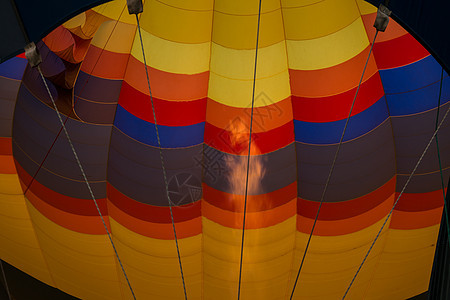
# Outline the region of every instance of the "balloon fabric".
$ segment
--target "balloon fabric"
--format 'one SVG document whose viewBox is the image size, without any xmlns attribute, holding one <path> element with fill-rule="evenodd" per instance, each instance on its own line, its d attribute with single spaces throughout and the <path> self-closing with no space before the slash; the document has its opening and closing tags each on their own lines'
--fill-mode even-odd
<svg viewBox="0 0 450 300">
<path fill-rule="evenodd" d="M 450 83 L 448 74 L 428 50 L 392 18 L 385 32 L 374 33 L 375 7 L 361 0 L 292 1 L 264 0 L 259 14 L 259 1 L 202 0 L 196 1 L 146 0 L 143 13 L 138 15 L 146 65 L 135 15 L 129 15 L 125 1 L 112 1 L 81 13 L 50 32 L 37 45 L 43 60 L 41 69 L 87 179 L 88 187 L 37 68 L 30 67 L 22 54 L 0 64 L 0 259 L 45 283 L 81 299 L 133 299 L 119 260 L 137 299 L 184 299 L 180 260 L 188 299 L 237 299 L 240 271 L 241 299 L 289 299 L 310 235 L 311 239 L 292 299 L 341 299 L 388 215 L 387 221 L 345 299 L 408 299 L 427 292 L 444 202 L 440 163 L 445 184 L 450 176 L 450 118 L 443 119 L 450 105 Z M 415 171 L 417 163 L 439 124 L 438 147 L 434 140 Z M 245 240 L 241 245 L 245 210 Z M 115 253 L 106 231 L 111 234 Z"/>
</svg>

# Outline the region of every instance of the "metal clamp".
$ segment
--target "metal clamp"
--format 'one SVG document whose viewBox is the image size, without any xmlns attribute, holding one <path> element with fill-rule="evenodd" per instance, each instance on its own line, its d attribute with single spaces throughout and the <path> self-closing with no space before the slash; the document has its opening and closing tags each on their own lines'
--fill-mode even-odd
<svg viewBox="0 0 450 300">
<path fill-rule="evenodd" d="M 35 67 L 42 63 L 42 58 L 34 42 L 32 42 L 27 45 L 26 45 L 24 49 L 25 51 L 25 55 L 31 67 Z"/>
<path fill-rule="evenodd" d="M 127 0 L 127 3 L 129 14 L 138 14 L 143 12 L 143 5 L 142 0 Z"/>
<path fill-rule="evenodd" d="M 389 22 L 389 17 L 391 14 L 391 10 L 390 10 L 385 6 L 382 4 L 380 4 L 375 21 L 373 26 L 379 31 L 384 32 L 386 29 Z"/>
</svg>

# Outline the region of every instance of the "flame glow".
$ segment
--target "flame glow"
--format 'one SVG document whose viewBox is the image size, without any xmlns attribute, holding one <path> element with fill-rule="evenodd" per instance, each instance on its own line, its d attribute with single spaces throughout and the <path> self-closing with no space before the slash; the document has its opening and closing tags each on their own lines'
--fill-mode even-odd
<svg viewBox="0 0 450 300">
<path fill-rule="evenodd" d="M 239 119 L 231 121 L 228 127 L 230 141 L 230 145 L 234 152 L 237 156 L 228 159 L 227 166 L 229 171 L 228 178 L 233 195 L 232 199 L 233 205 L 236 209 L 235 211 L 242 212 L 244 211 L 244 198 L 246 187 L 247 170 L 248 162 L 247 157 L 250 138 L 249 128 Z M 250 162 L 248 176 L 248 184 L 247 195 L 251 195 L 260 194 L 262 191 L 262 186 L 261 181 L 265 174 L 264 159 L 260 154 L 262 153 L 252 137 L 250 152 Z M 236 224 L 242 224 L 242 214 L 236 214 Z M 247 209 L 250 204 L 252 208 L 258 207 L 259 203 L 248 203 Z"/>
<path fill-rule="evenodd" d="M 229 123 L 228 127 L 230 146 L 234 154 L 227 159 L 228 179 L 231 189 L 231 193 L 229 200 L 235 212 L 234 217 L 235 228 L 242 228 L 243 224 L 243 216 L 245 201 L 247 173 L 248 174 L 247 205 L 246 220 L 245 227 L 248 232 L 246 240 L 244 242 L 244 263 L 252 260 L 253 253 L 261 248 L 260 242 L 259 231 L 251 228 L 259 228 L 258 224 L 263 224 L 261 211 L 265 210 L 266 201 L 259 201 L 260 198 L 252 196 L 262 194 L 263 192 L 262 180 L 265 174 L 265 157 L 261 155 L 261 152 L 255 140 L 255 135 L 252 135 L 250 149 L 250 162 L 248 161 L 250 137 L 249 128 L 241 119 L 235 119 Z M 257 280 L 262 273 L 255 271 L 253 264 L 246 264 L 243 269 L 242 278 L 242 282 L 251 282 Z M 240 247 L 229 249 L 233 252 L 235 261 L 235 267 L 230 269 L 229 278 L 234 280 L 239 271 Z M 257 291 L 252 290 L 252 296 L 254 300 L 264 296 Z M 241 237 L 241 230 L 234 230 L 235 240 L 239 241 Z M 242 290 L 246 290 L 246 284 Z"/>
</svg>

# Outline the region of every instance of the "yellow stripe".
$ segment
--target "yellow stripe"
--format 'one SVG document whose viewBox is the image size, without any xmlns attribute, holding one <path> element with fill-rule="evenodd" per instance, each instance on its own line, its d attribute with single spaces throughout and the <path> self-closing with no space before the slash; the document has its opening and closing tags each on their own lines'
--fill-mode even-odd
<svg viewBox="0 0 450 300">
<path fill-rule="evenodd" d="M 245 258 L 250 260 L 246 263 L 253 263 L 267 259 L 272 259 L 278 255 L 273 253 L 277 248 L 276 244 L 278 243 L 278 252 L 287 252 L 289 248 L 286 244 L 282 245 L 281 240 L 287 242 L 294 237 L 296 231 L 295 227 L 296 217 L 292 217 L 283 222 L 273 226 L 259 229 L 252 229 L 246 230 L 245 247 L 251 249 L 251 255 Z M 242 231 L 239 229 L 227 228 L 204 217 L 202 218 L 203 238 L 203 252 L 214 256 L 218 258 L 224 259 L 238 263 L 240 258 L 241 237 Z M 268 246 L 268 249 L 262 248 L 258 249 L 261 245 Z"/>
<path fill-rule="evenodd" d="M 240 299 L 247 300 L 252 300 L 256 299 L 261 300 L 285 300 L 290 298 L 286 295 L 288 275 L 287 275 L 271 279 L 271 280 L 262 282 L 260 281 L 255 282 L 249 281 L 245 281 L 246 273 L 244 276 L 241 286 L 241 295 Z M 221 279 L 210 276 L 206 274 L 204 276 L 205 285 L 204 292 L 204 299 L 226 300 L 233 299 L 237 299 L 237 281 L 225 281 Z M 238 269 L 230 275 L 237 277 L 239 273 Z"/>
<path fill-rule="evenodd" d="M 134 288 L 142 293 L 150 295 L 157 295 L 169 298 L 182 298 L 184 294 L 181 282 L 180 272 L 175 242 L 172 240 L 162 240 L 146 237 L 138 234 L 126 228 L 111 218 L 111 226 L 114 237 L 114 241 Z M 189 297 L 197 298 L 201 298 L 201 284 L 200 280 L 202 271 L 201 250 L 201 245 L 202 235 L 195 236 L 178 240 L 180 251 L 182 257 L 183 269 Z"/>
<path fill-rule="evenodd" d="M 0 258 L 19 269 L 44 282 L 51 285 L 53 284 L 51 277 L 44 260 L 33 228 L 29 218 L 24 219 L 15 217 L 14 211 L 9 210 L 9 205 L 0 198 L 0 209 L 1 213 L 0 218 Z M 23 196 L 15 196 L 9 200 L 13 200 L 15 207 L 18 201 L 20 204 L 21 215 L 28 214 L 25 206 Z"/>
<path fill-rule="evenodd" d="M 418 294 L 427 290 L 434 253 L 434 246 L 439 228 L 435 226 L 414 230 L 403 230 L 385 229 L 376 243 L 353 285 L 350 290 L 349 299 L 406 299 Z M 296 291 L 296 299 L 340 299 L 345 291 L 367 251 L 384 219 L 361 231 L 341 236 L 329 237 L 313 236 L 301 275 L 301 288 Z M 295 258 L 293 277 L 291 279 L 291 287 L 300 263 L 308 236 L 309 235 L 297 232 L 297 248 Z M 324 286 L 328 287 L 326 289 L 320 288 Z"/>
<path fill-rule="evenodd" d="M 251 107 L 253 83 L 253 80 L 236 80 L 223 77 L 211 72 L 210 76 L 208 93 L 208 97 L 220 103 L 234 107 Z M 269 99 L 270 103 L 276 103 L 290 96 L 290 87 L 288 70 L 268 78 L 260 79 L 256 81 L 255 92 L 255 107 L 268 106 L 267 99 Z"/>
<path fill-rule="evenodd" d="M 281 0 L 281 6 L 284 8 L 293 8 L 307 6 L 319 3 L 319 2 L 323 2 L 325 0 Z"/>
<path fill-rule="evenodd" d="M 291 235 L 296 232 L 295 225 L 295 217 L 292 217 L 283 222 L 273 226 L 259 229 L 250 229 L 246 230 L 246 236 L 245 238 L 246 246 L 254 246 L 262 244 L 269 244 L 274 243 Z M 241 247 L 241 240 L 237 237 L 241 237 L 242 229 L 234 229 L 226 227 L 212 221 L 207 218 L 203 217 L 202 222 L 203 234 L 213 238 L 216 240 L 229 245 Z M 264 232 L 264 234 L 260 233 Z"/>
<path fill-rule="evenodd" d="M 127 275 L 131 283 L 137 299 L 184 299 L 184 294 L 181 277 L 177 262 L 178 273 L 177 276 L 171 277 L 165 277 L 158 275 L 150 275 L 140 269 L 135 269 L 126 265 Z M 194 275 L 185 275 L 185 281 L 188 297 L 188 299 L 201 299 L 201 288 L 202 290 L 201 279 L 202 275 L 200 272 Z M 125 279 L 122 279 L 122 283 L 123 289 L 128 289 Z M 195 263 L 201 267 L 201 260 L 197 260 Z M 165 269 L 168 266 L 162 266 L 159 270 Z M 184 259 L 183 261 L 183 269 L 184 267 Z M 124 299 L 132 299 L 128 297 Z"/>
<path fill-rule="evenodd" d="M 208 71 L 209 69 L 210 53 L 210 43 L 192 44 L 186 44 L 169 41 L 155 36 L 142 29 L 142 35 L 147 64 L 152 67 L 167 72 L 183 74 L 195 74 Z M 138 33 L 136 33 L 135 41 L 132 48 L 131 53 L 134 57 L 143 63 L 142 51 Z"/>
<path fill-rule="evenodd" d="M 214 1 L 212 0 L 192 0 L 188 1 L 182 0 L 158 0 L 162 3 L 165 3 L 166 5 L 175 7 L 188 10 L 197 10 L 199 11 L 212 10 L 214 5 Z"/>
<path fill-rule="evenodd" d="M 44 253 L 47 257 L 80 273 L 85 273 L 94 279 L 110 281 L 117 281 L 118 279 L 115 270 L 116 266 L 113 258 L 114 254 L 112 252 L 111 246 L 106 244 L 97 247 L 97 249 L 103 248 L 105 251 L 100 255 L 94 255 L 91 253 L 86 253 L 81 244 L 76 247 L 68 247 L 68 243 L 62 239 L 56 239 L 57 236 L 53 236 L 53 231 L 45 232 L 36 225 L 35 229 Z M 55 223 L 54 226 L 48 226 L 49 228 L 57 226 Z"/>
<path fill-rule="evenodd" d="M 3 232 L 0 236 L 0 258 L 6 262 L 35 278 L 49 285 L 54 286 L 54 284 L 40 249 L 31 247 L 23 244 L 29 241 L 32 243 L 36 240 L 36 237 L 28 241 L 26 237 L 30 232 L 20 231 L 18 230 L 10 231 L 5 234 L 5 228 L 0 228 Z M 11 239 L 11 235 L 14 239 L 14 235 L 16 235 L 15 240 Z M 25 233 L 25 237 L 19 236 Z M 30 225 L 29 231 L 33 230 Z M 16 237 L 21 237 L 20 240 Z"/>
<path fill-rule="evenodd" d="M 382 295 L 386 299 L 407 299 L 423 292 L 427 290 L 432 267 L 436 241 L 439 230 L 439 225 L 413 230 L 402 230 L 390 229 L 384 250 L 372 282 L 368 291 L 368 299 L 374 299 Z"/>
<path fill-rule="evenodd" d="M 215 1 L 214 10 L 220 12 L 227 14 L 244 15 L 257 15 L 259 8 L 259 0 L 249 0 L 245 1 L 239 0 L 228 0 L 224 1 Z M 262 7 L 261 8 L 261 13 L 263 14 L 280 8 L 280 0 L 266 0 L 261 2 Z"/>
<path fill-rule="evenodd" d="M 78 233 L 62 227 L 54 223 L 41 214 L 32 204 L 28 202 L 28 207 L 34 226 L 38 240 L 57 287 L 73 294 L 78 297 L 85 298 L 93 298 L 103 295 L 105 299 L 108 297 L 112 298 L 116 297 L 118 293 L 119 280 L 117 274 L 117 269 L 114 252 L 106 235 L 93 235 Z M 65 282 L 70 283 L 66 286 Z"/>
<path fill-rule="evenodd" d="M 246 230 L 243 267 L 242 288 L 244 299 L 274 299 L 284 296 L 288 281 L 294 246 L 296 217 L 292 217 L 281 223 L 267 228 Z M 218 224 L 204 217 L 202 221 L 203 231 L 204 295 L 204 299 L 230 299 L 235 298 L 238 278 L 241 246 L 241 230 L 226 227 Z"/>
<path fill-rule="evenodd" d="M 21 220 L 21 221 L 28 220 L 29 222 L 29 215 L 25 205 L 24 198 L 23 194 L 4 194 L 2 188 L 0 187 L 0 216 Z M 0 174 L 0 181 L 3 180 L 5 174 Z M 0 186 L 2 185 L 1 181 Z M 9 175 L 11 174 L 6 174 Z"/>
<path fill-rule="evenodd" d="M 161 38 L 176 42 L 185 43 L 202 43 L 209 42 L 211 38 L 212 11 L 200 11 L 180 9 L 175 7 L 166 5 L 156 0 L 147 0 L 144 7 L 144 10 L 140 18 L 141 26 L 144 29 L 148 32 Z"/>
<path fill-rule="evenodd" d="M 332 34 L 346 27 L 360 17 L 360 14 L 355 0 L 325 0 L 309 5 L 283 9 L 283 15 L 286 33 L 286 39 L 291 40 L 301 40 L 314 39 Z"/>
<path fill-rule="evenodd" d="M 57 288 L 78 298 L 83 299 L 96 299 L 103 300 L 122 299 L 119 281 L 114 282 L 103 280 L 91 277 L 89 272 L 93 270 L 92 267 L 82 272 L 72 269 L 72 265 L 61 264 L 59 261 L 55 260 L 51 257 L 47 257 L 46 259 L 50 268 L 52 271 L 52 277 L 57 284 Z M 112 272 L 116 273 L 116 269 L 111 269 Z M 123 287 L 121 288 L 125 289 L 128 287 Z"/>
<path fill-rule="evenodd" d="M 340 299 L 343 295 L 347 287 L 381 226 L 383 220 L 380 221 L 369 227 L 354 233 L 338 236 L 313 236 L 311 242 L 305 262 L 301 272 L 301 287 L 296 292 L 296 299 L 312 298 L 316 297 L 324 299 Z M 379 258 L 377 258 L 382 251 L 387 235 L 387 229 L 385 229 L 377 241 L 352 288 L 348 299 L 363 299 L 362 295 L 370 279 Z M 291 281 L 291 288 L 299 267 L 307 241 L 309 234 L 297 232 L 295 257 L 293 267 L 294 265 Z"/>
<path fill-rule="evenodd" d="M 361 15 L 365 15 L 375 13 L 377 12 L 377 8 L 371 4 L 367 2 L 364 0 L 356 0 L 357 3 L 360 11 Z"/>
<path fill-rule="evenodd" d="M 218 12 L 214 12 L 214 20 L 212 41 L 227 48 L 240 49 L 254 49 L 256 45 L 257 23 L 258 15 L 251 15 L 241 16 L 225 14 Z M 281 9 L 279 9 L 261 15 L 261 19 L 259 37 L 259 47 L 262 48 L 278 43 L 284 40 L 284 34 L 283 21 Z"/>
<path fill-rule="evenodd" d="M 83 27 L 85 23 L 86 19 L 86 15 L 84 12 L 72 18 L 64 23 L 63 25 L 65 28 L 72 29 L 78 27 L 78 26 Z"/>
<path fill-rule="evenodd" d="M 146 237 L 132 231 L 123 226 L 112 218 L 110 220 L 115 239 L 119 240 L 126 244 L 127 246 L 140 252 L 145 253 L 154 257 L 169 258 L 177 257 L 176 248 L 174 248 L 174 240 L 164 240 Z M 190 256 L 200 252 L 200 247 L 201 235 L 180 239 L 180 245 L 183 249 L 182 255 Z"/>
<path fill-rule="evenodd" d="M 121 22 L 111 21 L 106 21 L 100 26 L 95 35 L 91 43 L 93 45 L 101 49 L 104 49 L 108 51 L 127 54 L 130 53 L 133 42 L 136 29 L 136 26 Z"/>
<path fill-rule="evenodd" d="M 113 258 L 114 254 L 107 236 L 106 235 L 95 235 L 79 233 L 65 228 L 48 219 L 39 212 L 32 204 L 27 201 L 31 217 L 36 228 L 50 236 L 52 240 L 48 240 L 49 243 L 53 241 L 54 243 L 58 242 L 68 248 L 78 252 L 82 255 L 87 255 L 111 257 Z M 42 246 L 43 250 L 47 251 L 44 246 Z"/>
<path fill-rule="evenodd" d="M 408 274 L 408 281 L 406 285 L 399 285 L 397 279 L 383 279 L 380 285 L 378 280 L 373 279 L 372 285 L 379 290 L 376 291 L 374 289 L 370 294 L 366 294 L 366 297 L 363 299 L 400 299 L 398 300 L 408 299 L 421 294 L 427 291 L 428 289 L 429 280 L 431 271 L 431 266 L 428 270 L 417 270 Z M 427 280 L 422 279 L 426 276 Z"/>
<path fill-rule="evenodd" d="M 2 194 L 9 195 L 19 195 L 23 194 L 23 192 L 19 182 L 18 175 L 16 174 L 0 174 L 0 190 Z"/>
<path fill-rule="evenodd" d="M 112 1 L 93 8 L 94 11 L 104 16 L 113 20 L 117 20 L 120 16 L 120 21 L 125 23 L 132 24 L 136 24 L 136 20 L 135 15 L 130 15 L 128 12 L 126 5 L 126 1 Z"/>
<path fill-rule="evenodd" d="M 344 62 L 354 57 L 366 48 L 369 44 L 365 29 L 360 17 L 348 26 L 337 32 L 317 39 L 297 41 L 286 40 L 290 68 L 300 70 L 313 70 L 326 68 L 334 66 Z"/>
<path fill-rule="evenodd" d="M 386 245 L 386 252 L 395 253 L 399 253 L 407 251 L 414 251 L 424 249 L 424 248 L 433 246 L 436 242 L 439 229 L 439 225 L 434 225 L 429 227 L 418 229 L 410 230 L 406 230 L 390 229 L 389 237 L 388 242 Z"/>
<path fill-rule="evenodd" d="M 0 198 L 0 207 L 1 211 L 0 218 L 0 226 L 1 230 L 0 235 L 7 239 L 8 239 L 22 246 L 25 246 L 31 248 L 38 249 L 39 245 L 32 227 L 26 208 L 23 203 L 25 197 L 21 196 L 15 196 L 10 199 L 20 203 L 19 205 L 13 203 L 10 205 L 13 209 L 8 209 L 8 202 L 4 201 Z M 15 213 L 16 211 L 20 213 L 20 215 L 26 215 L 26 218 L 22 218 Z M 22 200 L 22 203 L 18 202 Z M 11 254 L 15 254 L 12 251 Z"/>
<path fill-rule="evenodd" d="M 0 258 L 19 269 L 48 284 L 52 284 L 52 280 L 43 257 L 31 222 L 17 174 L 0 174 Z"/>
<path fill-rule="evenodd" d="M 211 72 L 213 72 L 224 77 L 243 80 L 253 80 L 255 57 L 255 50 L 237 50 L 224 47 L 214 43 L 212 43 L 211 52 Z M 258 59 L 257 72 L 258 78 L 263 78 L 272 76 L 288 70 L 285 41 L 258 50 Z"/>
</svg>

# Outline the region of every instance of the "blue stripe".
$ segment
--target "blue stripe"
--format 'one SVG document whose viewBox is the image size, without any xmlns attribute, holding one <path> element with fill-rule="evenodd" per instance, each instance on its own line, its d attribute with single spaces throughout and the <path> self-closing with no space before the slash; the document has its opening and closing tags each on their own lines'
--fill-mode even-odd
<svg viewBox="0 0 450 300">
<path fill-rule="evenodd" d="M 421 89 L 410 92 L 397 94 L 386 95 L 387 100 L 391 116 L 396 116 L 409 115 L 426 111 L 437 107 L 439 94 L 440 81 Z M 441 105 L 449 101 L 450 99 L 450 80 L 447 76 L 443 81 L 443 85 L 441 99 Z"/>
<path fill-rule="evenodd" d="M 339 143 L 340 138 L 345 125 L 346 119 L 332 122 L 316 123 L 294 120 L 295 139 L 298 142 L 313 144 L 330 144 Z M 384 97 L 382 97 L 374 104 L 366 110 L 351 117 L 344 137 L 344 141 L 352 140 L 372 130 L 381 124 L 388 117 L 388 113 Z"/>
<path fill-rule="evenodd" d="M 379 71 L 382 81 L 385 93 L 388 94 L 405 92 L 419 89 L 436 82 L 440 80 L 441 70 L 442 68 L 431 55 L 430 56 L 411 64 L 401 67 L 383 70 Z"/>
<path fill-rule="evenodd" d="M 27 64 L 27 60 L 22 58 L 16 57 L 14 57 L 0 64 L 0 76 L 1 76 L 13 79 L 20 80 L 22 79 L 25 68 Z"/>
<path fill-rule="evenodd" d="M 179 148 L 197 145 L 203 143 L 204 137 L 204 131 L 205 121 L 197 124 L 186 126 L 177 126 L 175 127 L 158 125 L 158 128 L 161 141 L 161 146 L 164 148 Z M 114 124 L 117 128 L 129 136 L 145 144 L 157 147 L 158 145 L 155 128 L 154 124 L 150 123 L 139 118 L 130 113 L 118 104 Z"/>
</svg>

